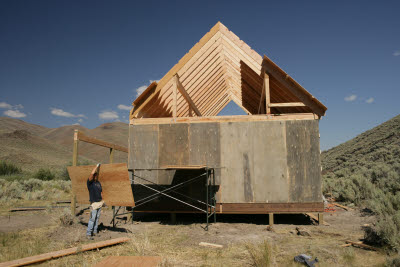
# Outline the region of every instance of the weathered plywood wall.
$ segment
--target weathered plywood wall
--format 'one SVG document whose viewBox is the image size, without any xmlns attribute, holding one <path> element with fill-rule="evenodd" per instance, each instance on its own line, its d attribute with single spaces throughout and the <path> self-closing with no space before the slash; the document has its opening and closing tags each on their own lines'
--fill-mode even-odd
<svg viewBox="0 0 400 267">
<path fill-rule="evenodd" d="M 318 120 L 294 120 L 292 121 L 262 121 L 189 123 L 142 125 L 130 125 L 130 152 L 129 169 L 135 170 L 137 176 L 143 175 L 153 182 L 162 185 L 171 185 L 176 177 L 175 171 L 169 170 L 141 170 L 152 168 L 156 169 L 166 165 L 205 165 L 216 168 L 216 178 L 219 191 L 217 195 L 217 201 L 223 203 L 279 203 L 322 202 Z"/>
</svg>

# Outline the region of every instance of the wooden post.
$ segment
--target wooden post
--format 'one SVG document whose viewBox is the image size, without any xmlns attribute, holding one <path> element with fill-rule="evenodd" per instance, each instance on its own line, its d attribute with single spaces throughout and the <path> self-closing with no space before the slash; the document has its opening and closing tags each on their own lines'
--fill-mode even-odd
<svg viewBox="0 0 400 267">
<path fill-rule="evenodd" d="M 173 118 L 176 118 L 177 116 L 177 88 L 178 84 L 177 82 L 177 78 L 178 77 L 174 76 L 173 89 Z"/>
<path fill-rule="evenodd" d="M 264 84 L 265 92 L 266 108 L 266 114 L 270 114 L 270 90 L 269 75 L 266 73 L 264 73 Z"/>
<path fill-rule="evenodd" d="M 176 224 L 176 213 L 170 213 L 171 224 Z"/>
<path fill-rule="evenodd" d="M 271 227 L 274 223 L 274 214 L 273 213 L 269 213 L 269 224 Z"/>
<path fill-rule="evenodd" d="M 78 135 L 78 130 L 75 130 L 74 133 L 74 138 L 73 153 L 72 166 L 77 166 L 78 158 L 78 146 L 79 142 Z M 72 190 L 71 201 L 71 215 L 75 216 L 76 214 L 76 197 Z"/>
<path fill-rule="evenodd" d="M 323 220 L 323 213 L 318 213 L 318 223 L 319 225 L 323 225 L 324 221 Z"/>
<path fill-rule="evenodd" d="M 112 148 L 110 148 L 110 154 L 109 163 L 112 164 L 113 163 L 114 155 L 114 149 Z"/>
</svg>

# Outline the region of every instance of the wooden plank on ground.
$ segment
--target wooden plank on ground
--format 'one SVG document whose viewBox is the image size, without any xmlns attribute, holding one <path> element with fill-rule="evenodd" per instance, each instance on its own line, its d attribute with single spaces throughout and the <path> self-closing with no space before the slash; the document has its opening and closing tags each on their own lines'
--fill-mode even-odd
<svg viewBox="0 0 400 267">
<path fill-rule="evenodd" d="M 216 248 L 223 248 L 223 245 L 216 244 L 204 242 L 200 242 L 199 245 L 202 246 Z"/>
<path fill-rule="evenodd" d="M 129 267 L 127 266 L 140 267 L 155 267 L 160 265 L 162 261 L 160 256 L 110 256 L 94 265 L 93 267 L 98 267 L 119 266 L 124 266 Z"/>
<path fill-rule="evenodd" d="M 102 186 L 103 192 L 103 198 L 106 204 L 110 206 L 134 206 L 134 200 L 129 177 L 127 165 L 126 163 L 121 163 L 117 164 L 102 164 L 99 173 L 99 180 Z M 67 167 L 69 175 L 71 179 L 73 193 L 76 195 L 77 202 L 83 204 L 89 204 L 89 193 L 87 187 L 87 180 L 92 170 L 94 169 L 95 165 L 87 165 L 83 166 L 73 166 Z"/>
<path fill-rule="evenodd" d="M 23 266 L 27 265 L 41 262 L 56 258 L 74 254 L 84 251 L 87 251 L 95 249 L 114 245 L 129 241 L 131 239 L 124 237 L 119 238 L 87 244 L 80 247 L 75 247 L 67 249 L 56 251 L 24 258 L 6 262 L 0 263 L 0 267 L 11 266 Z"/>
<path fill-rule="evenodd" d="M 379 251 L 379 249 L 368 245 L 364 244 L 361 242 L 355 242 L 347 240 L 346 239 L 346 243 L 351 244 L 351 245 L 367 249 L 373 250 L 375 251 Z"/>
<path fill-rule="evenodd" d="M 342 208 L 346 210 L 353 210 L 353 209 L 343 205 L 333 202 L 332 204 L 338 207 Z"/>
</svg>

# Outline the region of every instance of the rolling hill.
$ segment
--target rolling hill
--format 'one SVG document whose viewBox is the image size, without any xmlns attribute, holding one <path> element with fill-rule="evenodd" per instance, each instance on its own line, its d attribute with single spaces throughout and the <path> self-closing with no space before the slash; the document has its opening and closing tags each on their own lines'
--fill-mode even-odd
<svg viewBox="0 0 400 267">
<path fill-rule="evenodd" d="M 0 117 L 0 140 L 1 144 L 0 151 L 0 160 L 7 160 L 15 163 L 25 170 L 36 170 L 42 167 L 54 169 L 59 169 L 71 162 L 72 158 L 73 136 L 74 130 L 77 129 L 89 136 L 127 147 L 128 139 L 128 125 L 120 122 L 106 123 L 94 129 L 88 129 L 79 125 L 74 125 L 64 126 L 57 128 L 48 128 L 39 125 L 31 124 L 21 120 L 4 117 Z M 109 160 L 109 150 L 106 148 L 82 142 L 80 142 L 78 151 L 80 156 L 79 160 L 86 161 L 107 163 Z M 114 155 L 114 162 L 127 162 L 127 154 L 122 152 L 116 151 Z"/>
</svg>

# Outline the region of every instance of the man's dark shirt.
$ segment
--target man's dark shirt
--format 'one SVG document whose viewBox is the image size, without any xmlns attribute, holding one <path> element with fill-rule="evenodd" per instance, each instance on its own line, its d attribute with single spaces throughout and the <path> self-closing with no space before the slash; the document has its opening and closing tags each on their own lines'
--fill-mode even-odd
<svg viewBox="0 0 400 267">
<path fill-rule="evenodd" d="M 91 204 L 93 202 L 98 202 L 102 200 L 102 196 L 101 195 L 102 189 L 101 185 L 99 181 L 94 181 L 94 179 L 91 181 L 90 182 L 88 178 L 87 183 L 87 187 L 89 191 L 90 200 Z"/>
</svg>

